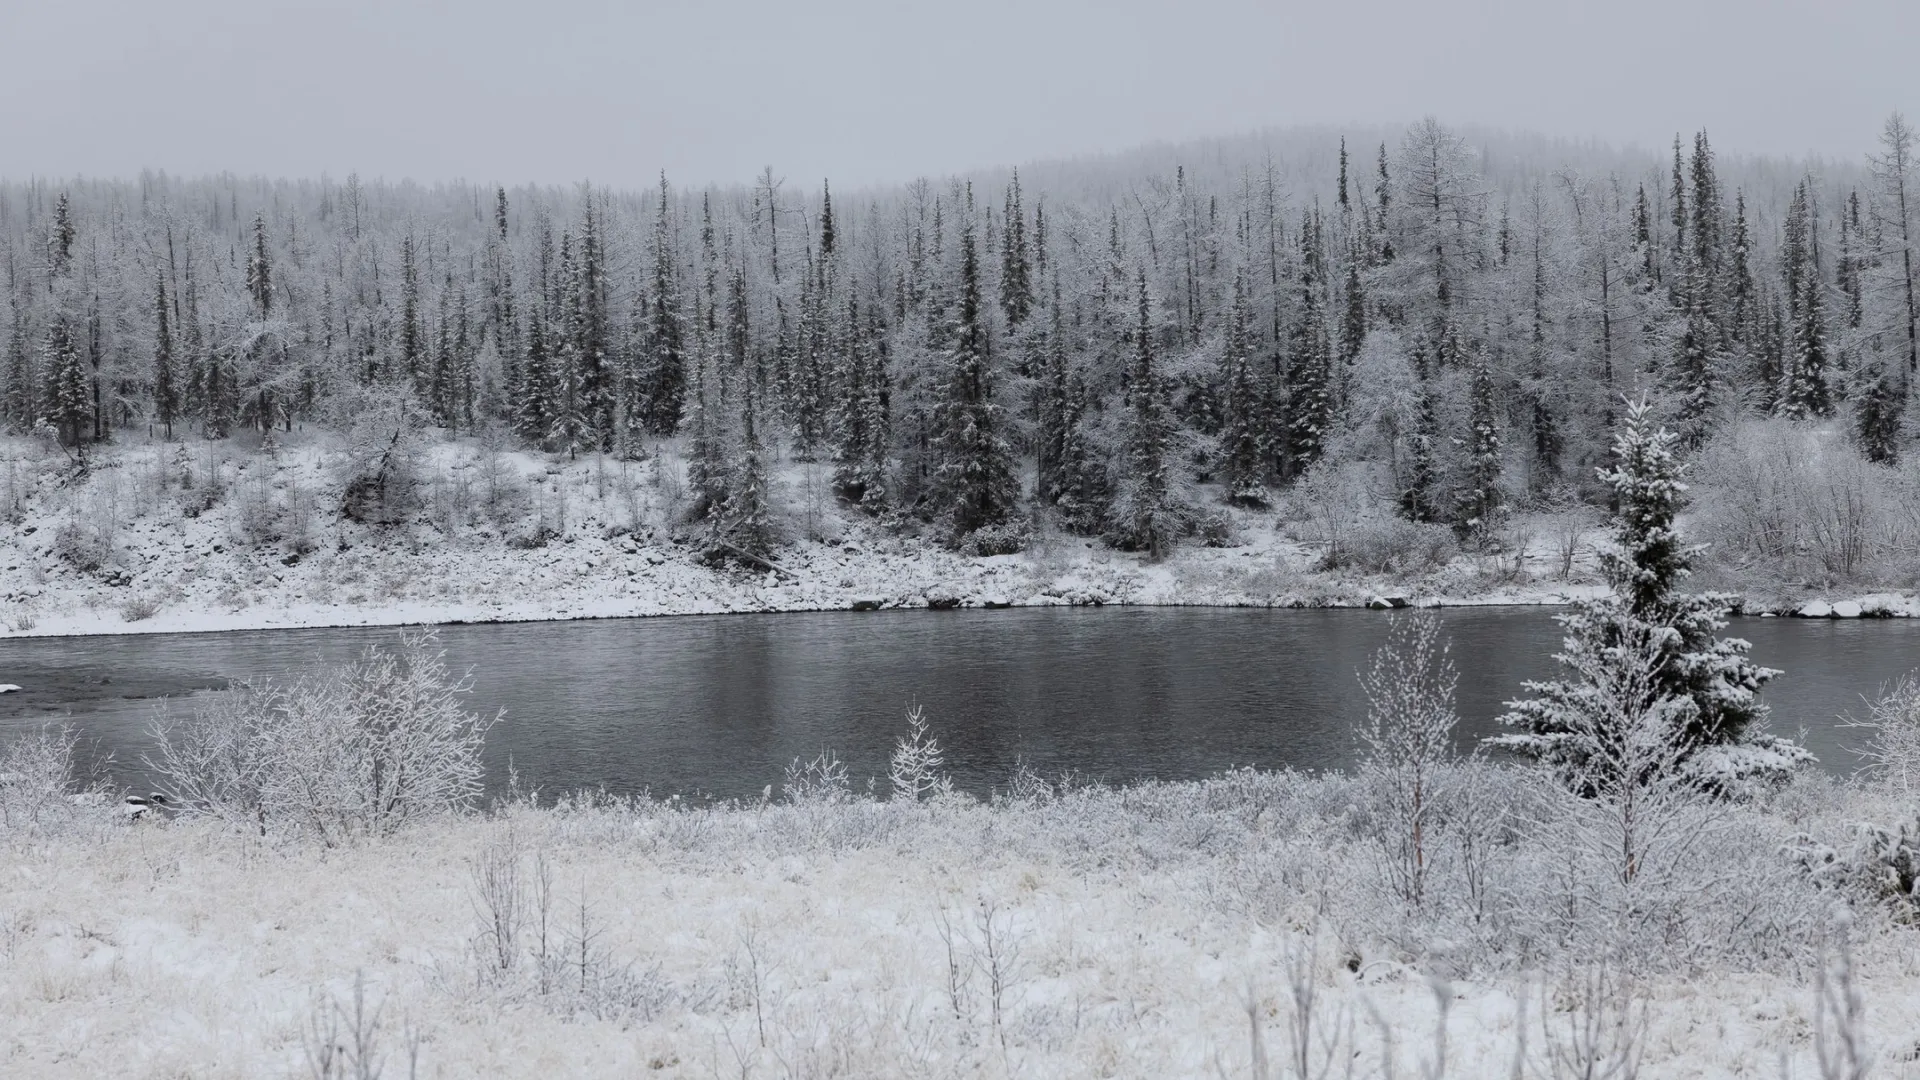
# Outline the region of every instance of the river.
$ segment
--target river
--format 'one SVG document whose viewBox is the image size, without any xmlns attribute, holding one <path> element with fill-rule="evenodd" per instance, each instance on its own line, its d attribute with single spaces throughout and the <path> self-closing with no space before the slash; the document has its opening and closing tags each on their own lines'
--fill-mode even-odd
<svg viewBox="0 0 1920 1080">
<path fill-rule="evenodd" d="M 887 755 L 910 705 L 924 705 L 956 783 L 978 794 L 1004 783 L 1022 760 L 1044 776 L 1071 772 L 1108 781 L 1193 778 L 1233 766 L 1338 768 L 1353 761 L 1353 726 L 1365 711 L 1355 675 L 1384 637 L 1388 616 L 1368 611 L 1110 608 L 741 615 L 446 626 L 439 637 L 455 670 L 471 670 L 473 709 L 506 714 L 486 742 L 489 784 L 498 788 L 510 767 L 545 791 L 601 786 L 613 792 L 741 797 L 779 783 L 785 763 L 830 748 L 846 763 L 857 787 L 885 773 Z M 186 709 L 233 678 L 281 675 L 395 638 L 395 630 L 354 628 L 0 640 L 0 680 L 24 687 L 0 698 L 0 736 L 64 717 L 82 734 L 88 761 L 118 785 L 150 786 L 141 764 L 156 707 Z M 1786 671 L 1767 691 L 1778 733 L 1799 734 L 1828 768 L 1850 772 L 1861 733 L 1839 728 L 1839 714 L 1864 715 L 1862 696 L 1920 664 L 1920 620 L 1828 620 L 1736 619 L 1728 633 L 1750 639 L 1758 662 Z M 1560 632 L 1547 608 L 1459 608 L 1442 612 L 1458 670 L 1462 747 L 1496 730 L 1502 702 L 1520 694 L 1523 679 L 1552 677 Z"/>
</svg>

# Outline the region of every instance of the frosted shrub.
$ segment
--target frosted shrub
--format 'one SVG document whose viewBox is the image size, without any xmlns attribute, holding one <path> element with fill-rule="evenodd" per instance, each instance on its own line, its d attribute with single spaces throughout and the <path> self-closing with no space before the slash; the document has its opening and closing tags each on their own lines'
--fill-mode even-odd
<svg viewBox="0 0 1920 1080">
<path fill-rule="evenodd" d="M 71 820 L 75 807 L 70 797 L 74 792 L 73 760 L 78 737 L 69 729 L 44 727 L 35 732 L 16 736 L 0 746 L 0 838 L 38 836 L 55 829 Z"/>
<path fill-rule="evenodd" d="M 1889 468 L 1864 461 L 1852 447 L 1824 432 L 1772 419 L 1731 425 L 1703 452 L 1698 471 L 1701 532 L 1722 559 L 1744 567 L 1758 561 L 1778 575 L 1807 575 L 1832 582 L 1862 578 L 1911 549 L 1920 536 L 1920 521 L 1902 504 L 1902 477 Z"/>
<path fill-rule="evenodd" d="M 1396 517 L 1370 517 L 1357 520 L 1336 539 L 1330 539 L 1322 564 L 1325 569 L 1353 568 L 1368 574 L 1421 574 L 1444 568 L 1457 553 L 1457 543 L 1450 529 L 1438 524 L 1409 522 Z"/>
<path fill-rule="evenodd" d="M 1869 718 L 1863 722 L 1850 722 L 1850 726 L 1867 727 L 1872 733 L 1860 752 L 1865 759 L 1868 774 L 1883 781 L 1899 793 L 1910 796 L 1920 793 L 1920 673 L 1911 673 L 1902 678 L 1873 702 Z"/>
<path fill-rule="evenodd" d="M 851 785 L 846 767 L 831 750 L 824 750 L 807 762 L 796 757 L 786 768 L 782 790 L 789 800 L 797 804 L 840 804 L 852 800 Z"/>
<path fill-rule="evenodd" d="M 105 563 L 110 553 L 110 545 L 98 530 L 70 520 L 58 526 L 54 534 L 53 551 L 58 558 L 77 570 L 88 573 L 99 570 Z"/>
<path fill-rule="evenodd" d="M 263 835 L 280 830 L 310 834 L 330 845 L 355 837 L 386 835 L 421 818 L 465 808 L 479 794 L 482 774 L 480 751 L 489 722 L 460 707 L 468 682 L 450 678 L 432 631 L 402 632 L 397 651 L 371 646 L 355 662 L 283 685 L 264 681 L 239 685 L 230 695 L 183 720 L 164 715 L 154 728 L 158 751 L 151 763 L 188 807 L 255 828 Z"/>
<path fill-rule="evenodd" d="M 898 738 L 890 760 L 889 778 L 894 796 L 916 801 L 928 795 L 951 791 L 951 781 L 940 772 L 944 757 L 943 750 L 929 732 L 923 706 L 916 706 L 907 713 L 908 733 Z"/>
</svg>

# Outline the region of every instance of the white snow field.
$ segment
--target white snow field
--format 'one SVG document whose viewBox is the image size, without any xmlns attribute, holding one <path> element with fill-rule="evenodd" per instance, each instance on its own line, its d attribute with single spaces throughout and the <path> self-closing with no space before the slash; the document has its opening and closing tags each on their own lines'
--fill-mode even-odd
<svg viewBox="0 0 1920 1080">
<path fill-rule="evenodd" d="M 1657 888 L 1609 890 L 1602 853 L 1570 846 L 1510 782 L 1480 806 L 1500 832 L 1476 878 L 1453 830 L 1437 830 L 1429 907 L 1412 914 L 1388 892 L 1348 778 L 1237 772 L 1199 783 L 1082 790 L 1023 779 L 996 802 L 855 799 L 830 793 L 723 808 L 572 800 L 540 809 L 521 803 L 338 848 L 262 838 L 204 820 L 125 822 L 107 808 L 61 806 L 0 832 L 0 1076 L 37 1078 L 358 1076 L 433 1077 L 1562 1077 L 1920 1077 L 1920 932 L 1844 881 L 1820 888 L 1782 850 L 1798 832 L 1842 843 L 1851 819 L 1912 812 L 1912 799 L 1813 778 L 1726 813 Z M 1820 941 L 1850 940 L 1851 966 Z M 1822 1071 L 1821 1055 L 1862 1071 Z"/>
<path fill-rule="evenodd" d="M 1556 534 L 1553 522 L 1516 524 L 1516 556 L 1389 545 L 1375 572 L 1317 572 L 1329 531 L 1351 543 L 1374 523 L 1317 521 L 1312 512 L 1230 511 L 1237 533 L 1221 548 L 1190 540 L 1170 559 L 1155 565 L 1081 537 L 1045 533 L 1020 554 L 969 558 L 848 511 L 826 492 L 830 466 L 781 465 L 776 500 L 787 545 L 774 557 L 780 570 L 707 568 L 690 537 L 677 536 L 685 469 L 671 448 L 645 464 L 490 449 L 468 438 L 423 447 L 417 467 L 419 502 L 396 525 L 359 524 L 340 515 L 340 449 L 332 436 L 295 432 L 272 454 L 205 441 L 100 449 L 87 478 L 71 484 L 41 459 L 60 452 L 19 438 L 4 440 L 4 521 L 0 521 L 0 635 L 53 635 L 845 609 L 861 602 L 907 608 L 949 599 L 961 605 L 1178 604 L 1270 607 L 1356 605 L 1385 594 L 1423 603 L 1558 603 L 1599 590 L 1593 555 L 1597 530 Z M 1911 614 L 1913 597 L 1892 594 L 1856 599 L 1864 613 Z"/>
</svg>

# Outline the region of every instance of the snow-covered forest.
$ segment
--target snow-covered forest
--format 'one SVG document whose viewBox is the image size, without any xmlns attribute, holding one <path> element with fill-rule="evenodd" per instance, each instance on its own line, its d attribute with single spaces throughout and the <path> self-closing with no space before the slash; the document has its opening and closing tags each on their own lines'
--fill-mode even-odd
<svg viewBox="0 0 1920 1080">
<path fill-rule="evenodd" d="M 1776 566 L 1784 577 L 1900 578 L 1915 524 L 1882 503 L 1905 485 L 1916 352 L 1914 132 L 1894 114 L 1869 161 L 1813 163 L 1717 156 L 1705 132 L 1675 139 L 1671 159 L 1485 132 L 1468 137 L 1430 118 L 1395 132 L 1293 131 L 850 192 L 768 171 L 749 184 L 709 190 L 508 187 L 324 177 L 13 181 L 0 187 L 10 317 L 1 379 L 8 427 L 63 449 L 34 458 L 32 470 L 67 470 L 136 444 L 184 464 L 209 439 L 244 455 L 325 434 L 343 464 L 323 512 L 366 524 L 407 521 L 424 503 L 408 464 L 431 444 L 470 438 L 576 460 L 684 460 L 686 495 L 675 514 L 712 560 L 751 563 L 790 539 L 768 502 L 780 462 L 816 462 L 844 511 L 969 554 L 1019 551 L 1040 525 L 1157 558 L 1182 544 L 1218 543 L 1236 527 L 1225 507 L 1271 507 L 1294 491 L 1372 522 L 1409 550 L 1440 542 L 1499 551 L 1516 515 L 1597 507 L 1605 494 L 1594 478 L 1629 398 L 1647 397 L 1683 437 L 1730 559 Z M 1831 507 L 1808 499 L 1809 469 L 1841 493 Z"/>
</svg>

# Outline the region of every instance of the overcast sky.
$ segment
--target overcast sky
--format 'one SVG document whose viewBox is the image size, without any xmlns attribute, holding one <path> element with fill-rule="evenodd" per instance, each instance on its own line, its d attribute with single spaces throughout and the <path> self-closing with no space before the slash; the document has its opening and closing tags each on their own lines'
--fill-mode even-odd
<svg viewBox="0 0 1920 1080">
<path fill-rule="evenodd" d="M 769 162 L 782 174 L 859 184 L 1286 124 L 1403 121 L 1431 112 L 1448 121 L 1655 146 L 1705 125 L 1720 151 L 1859 156 L 1890 109 L 1920 110 L 1920 0 L 1114 0 L 982 0 L 945 6 L 890 0 L 617 3 L 610 0 L 0 0 L 0 175 L 132 175 L 145 166 L 190 174 L 227 170 L 283 176 L 360 173 L 395 178 L 643 184 L 661 167 L 680 183 L 744 181 Z"/>
</svg>

